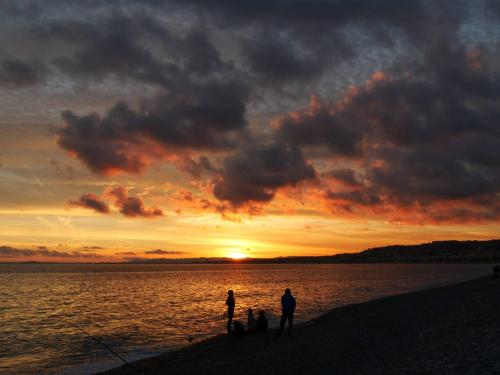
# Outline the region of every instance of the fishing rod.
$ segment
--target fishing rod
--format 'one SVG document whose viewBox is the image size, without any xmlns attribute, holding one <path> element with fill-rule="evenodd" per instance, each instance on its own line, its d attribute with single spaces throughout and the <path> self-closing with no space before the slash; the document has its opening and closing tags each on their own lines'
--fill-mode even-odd
<svg viewBox="0 0 500 375">
<path fill-rule="evenodd" d="M 134 367 L 128 362 L 119 354 L 106 344 L 97 338 L 86 331 L 82 328 L 75 324 L 69 323 L 72 325 L 87 336 L 99 344 L 107 350 L 116 357 L 120 359 L 123 363 L 131 369 L 134 370 Z"/>
</svg>

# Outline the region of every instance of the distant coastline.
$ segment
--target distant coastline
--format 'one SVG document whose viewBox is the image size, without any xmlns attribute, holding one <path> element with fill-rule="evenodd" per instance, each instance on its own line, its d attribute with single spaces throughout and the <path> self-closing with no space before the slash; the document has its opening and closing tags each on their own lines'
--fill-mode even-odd
<svg viewBox="0 0 500 375">
<path fill-rule="evenodd" d="M 415 245 L 393 245 L 368 249 L 360 252 L 352 253 L 345 253 L 323 256 L 291 256 L 271 258 L 250 258 L 236 259 L 220 257 L 178 258 L 161 258 L 149 259 L 143 258 L 122 262 L 100 262 L 91 264 L 309 264 L 360 263 L 496 263 L 500 262 L 500 238 L 491 240 L 449 241 L 436 241 Z M 0 264 L 50 264 L 55 262 L 42 262 L 31 261 L 27 262 L 6 262 Z M 84 264 L 75 262 L 66 264 Z"/>
</svg>

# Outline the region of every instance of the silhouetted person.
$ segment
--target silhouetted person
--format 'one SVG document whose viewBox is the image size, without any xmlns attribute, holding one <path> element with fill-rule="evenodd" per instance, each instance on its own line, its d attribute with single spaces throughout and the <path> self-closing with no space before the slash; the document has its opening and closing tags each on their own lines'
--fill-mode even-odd
<svg viewBox="0 0 500 375">
<path fill-rule="evenodd" d="M 252 332 L 256 331 L 256 321 L 255 317 L 251 308 L 250 307 L 247 311 L 247 332 Z"/>
<path fill-rule="evenodd" d="M 233 329 L 232 334 L 237 337 L 241 337 L 245 335 L 245 329 L 244 325 L 240 322 L 238 321 L 234 321 L 233 324 Z"/>
<path fill-rule="evenodd" d="M 227 310 L 227 316 L 228 320 L 227 325 L 227 333 L 231 333 L 232 331 L 232 320 L 234 316 L 235 302 L 234 296 L 234 292 L 231 290 L 228 291 L 228 296 L 226 300 Z"/>
<path fill-rule="evenodd" d="M 259 315 L 256 322 L 256 331 L 259 332 L 267 332 L 268 328 L 268 321 L 264 311 L 260 309 L 259 314 Z"/>
<path fill-rule="evenodd" d="M 281 297 L 282 313 L 280 321 L 280 328 L 278 334 L 279 337 L 284 331 L 285 322 L 288 320 L 288 335 L 291 335 L 292 331 L 293 321 L 293 317 L 296 306 L 296 300 L 292 295 L 290 289 L 287 288 L 284 295 Z"/>
</svg>

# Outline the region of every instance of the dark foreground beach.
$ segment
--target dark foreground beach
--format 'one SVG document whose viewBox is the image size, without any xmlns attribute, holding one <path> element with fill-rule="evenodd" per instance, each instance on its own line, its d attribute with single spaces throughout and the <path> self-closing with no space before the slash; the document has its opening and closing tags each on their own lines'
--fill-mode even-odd
<svg viewBox="0 0 500 375">
<path fill-rule="evenodd" d="M 265 334 L 252 334 L 243 338 L 221 335 L 181 350 L 142 360 L 133 363 L 134 370 L 122 367 L 105 372 L 106 375 L 147 374 L 362 374 L 500 374 L 500 281 L 485 277 L 479 279 L 445 287 L 385 298 L 365 303 L 338 308 L 310 322 L 297 326 L 292 337 L 275 337 L 275 330 Z"/>
</svg>

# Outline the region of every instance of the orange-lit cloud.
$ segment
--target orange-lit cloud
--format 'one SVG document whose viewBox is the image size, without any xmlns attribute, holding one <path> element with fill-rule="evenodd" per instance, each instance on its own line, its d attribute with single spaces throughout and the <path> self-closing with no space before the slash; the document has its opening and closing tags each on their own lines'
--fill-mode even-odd
<svg viewBox="0 0 500 375">
<path fill-rule="evenodd" d="M 108 202 L 104 199 L 108 198 L 114 200 L 114 205 L 120 213 L 127 217 L 142 217 L 149 218 L 160 217 L 164 215 L 163 211 L 157 207 L 146 207 L 142 198 L 130 196 L 128 190 L 124 187 L 120 185 L 109 187 L 103 193 L 103 198 L 99 198 L 94 194 L 90 193 L 84 194 L 77 200 L 69 200 L 69 206 L 76 206 L 91 209 L 97 212 L 105 214 L 111 213 L 111 212 Z"/>
<path fill-rule="evenodd" d="M 145 207 L 144 203 L 142 199 L 138 197 L 133 197 L 129 196 L 128 190 L 123 186 L 117 185 L 108 189 L 105 194 L 106 195 L 115 199 L 115 205 L 124 216 L 131 217 L 144 217 L 149 218 L 163 216 L 164 214 L 160 208 L 156 207 Z"/>
<path fill-rule="evenodd" d="M 98 197 L 95 194 L 89 193 L 80 196 L 79 200 L 73 200 L 69 201 L 69 206 L 77 206 L 85 208 L 91 209 L 99 213 L 107 214 L 110 213 L 110 209 L 107 203 L 103 201 Z"/>
</svg>

